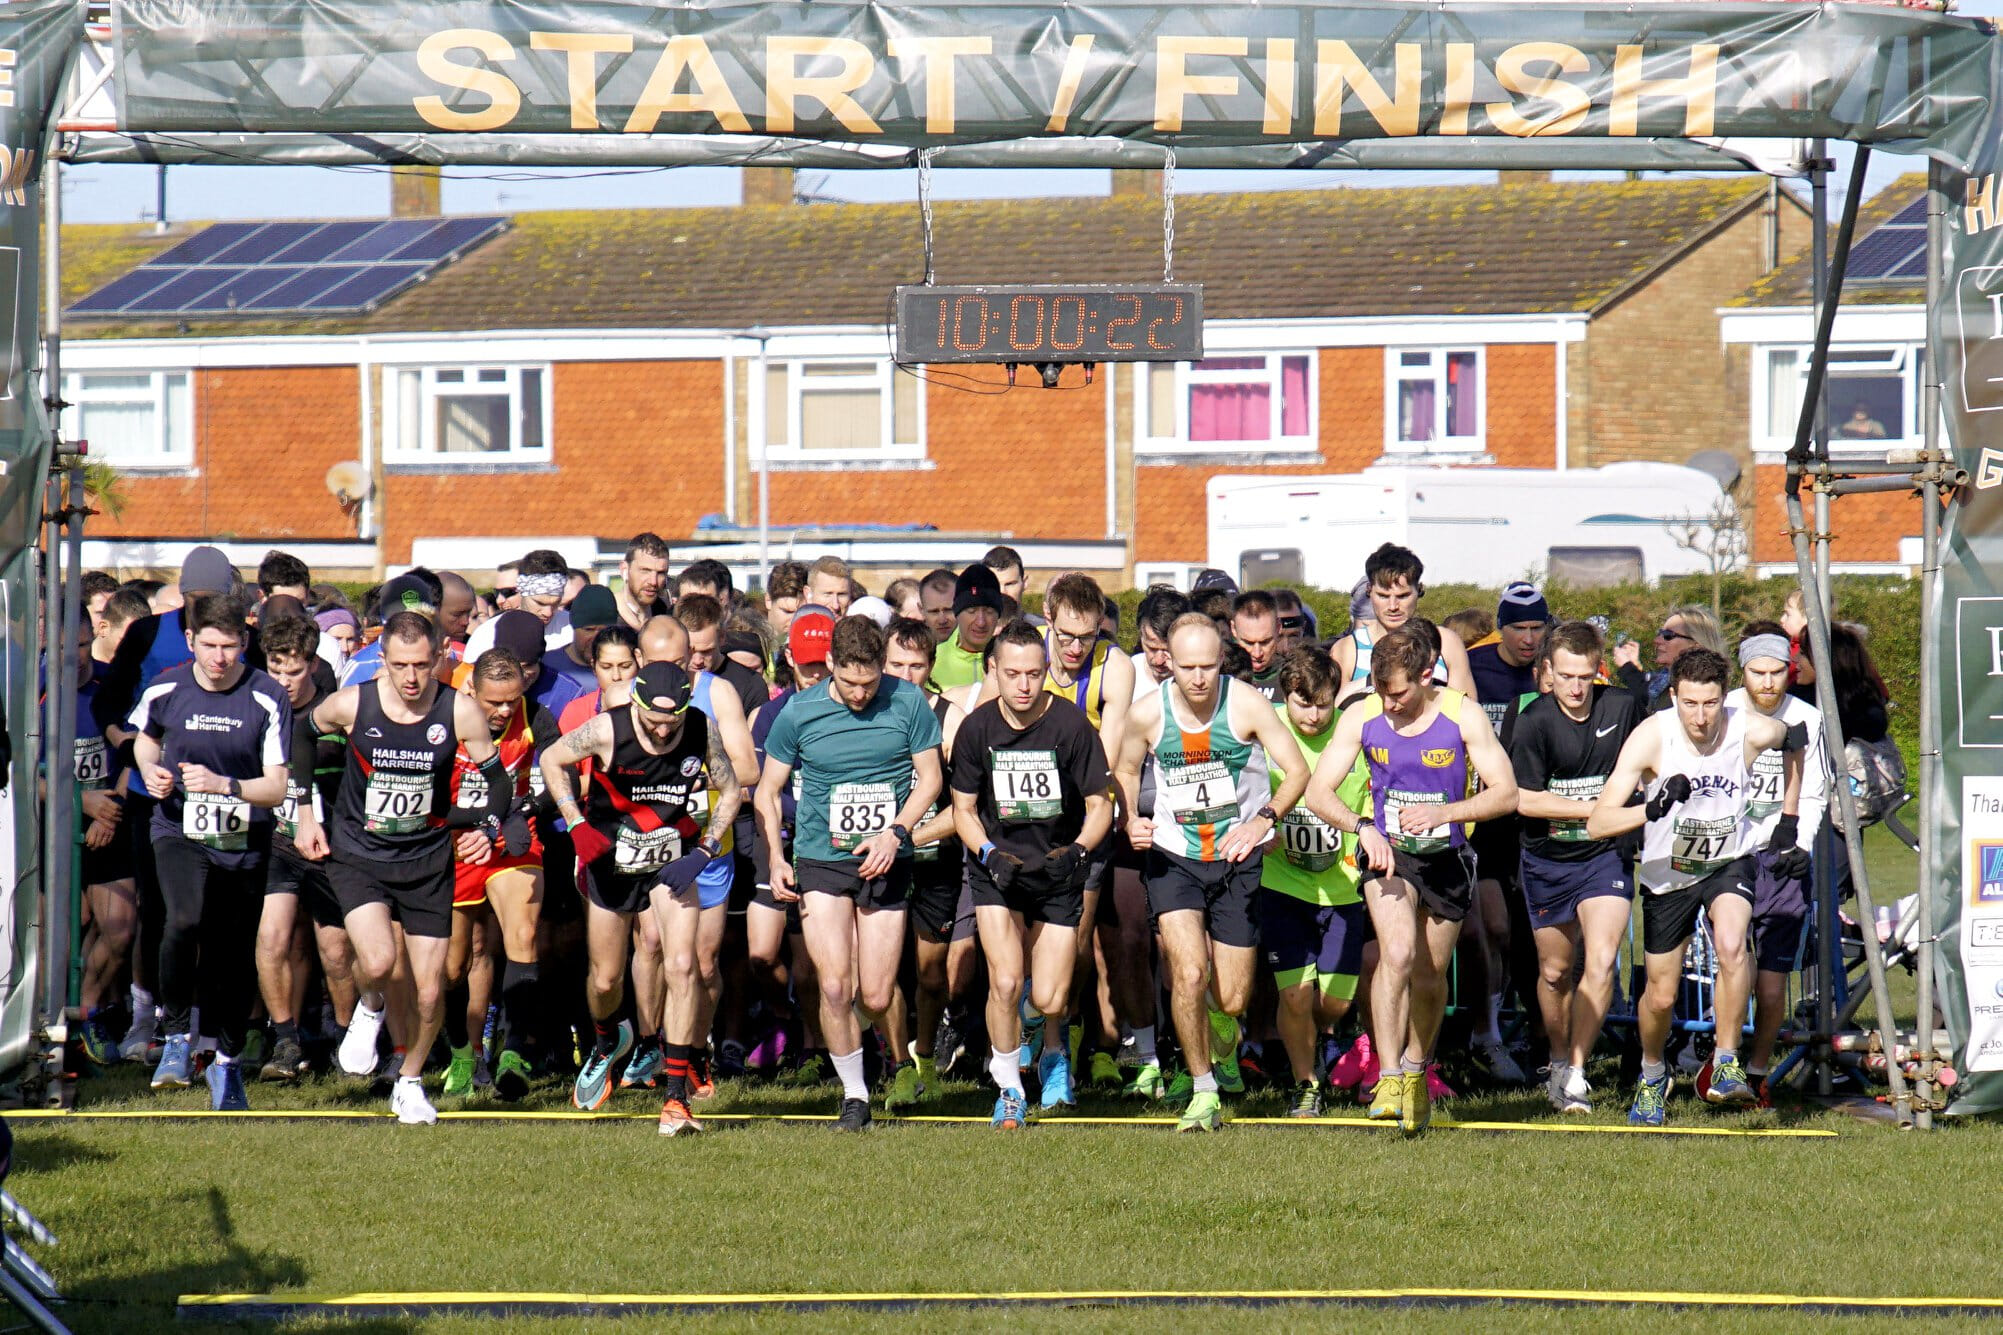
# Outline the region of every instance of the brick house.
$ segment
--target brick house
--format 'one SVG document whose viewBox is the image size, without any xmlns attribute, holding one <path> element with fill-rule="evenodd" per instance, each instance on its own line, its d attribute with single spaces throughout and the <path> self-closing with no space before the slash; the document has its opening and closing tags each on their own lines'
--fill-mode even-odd
<svg viewBox="0 0 2003 1335">
<path fill-rule="evenodd" d="M 1926 178 L 1922 172 L 1901 176 L 1860 205 L 1851 267 L 1832 333 L 1829 387 L 1831 453 L 1922 444 L 1921 375 L 1926 339 L 1924 270 L 1909 259 L 1923 243 Z M 1815 328 L 1810 257 L 1799 253 L 1736 298 L 1719 315 L 1733 379 L 1745 385 L 1738 451 L 1752 467 L 1754 479 L 1753 560 L 1761 571 L 1792 573 L 1795 567 L 1780 494 L 1784 484 L 1784 455 L 1793 442 Z M 1908 573 L 1920 562 L 1921 514 L 1917 499 L 1901 492 L 1840 496 L 1832 502 L 1831 567 L 1855 573 Z"/>
<path fill-rule="evenodd" d="M 775 551 L 838 549 L 879 570 L 923 568 L 1011 540 L 1040 568 L 1085 567 L 1118 585 L 1143 570 L 1203 561 L 1206 478 L 1221 472 L 1352 472 L 1377 462 L 1577 468 L 1630 459 L 1681 460 L 1744 438 L 1743 381 L 1719 335 L 1718 310 L 1807 240 L 1803 211 L 1761 178 L 1734 178 L 1202 194 L 1178 200 L 1176 279 L 1206 284 L 1205 363 L 1067 369 L 1057 390 L 987 367 L 895 368 L 886 327 L 892 287 L 921 274 L 919 211 L 904 204 L 527 213 L 366 313 L 67 317 L 64 359 L 70 430 L 121 471 L 122 512 L 91 521 L 92 560 L 129 566 L 168 562 L 187 542 L 222 537 L 250 561 L 270 544 L 306 549 L 318 566 L 368 569 L 418 560 L 476 571 L 534 538 L 559 537 L 574 559 L 615 559 L 626 536 L 650 528 L 678 543 L 719 542 L 741 567 L 758 507 L 761 434 Z M 943 203 L 935 209 L 938 281 L 1145 280 L 1161 273 L 1161 201 L 1126 193 L 1105 198 Z M 75 304 L 186 237 L 130 228 L 65 228 L 64 300 Z M 324 480 L 346 460 L 373 482 L 365 501 L 343 508 Z"/>
</svg>

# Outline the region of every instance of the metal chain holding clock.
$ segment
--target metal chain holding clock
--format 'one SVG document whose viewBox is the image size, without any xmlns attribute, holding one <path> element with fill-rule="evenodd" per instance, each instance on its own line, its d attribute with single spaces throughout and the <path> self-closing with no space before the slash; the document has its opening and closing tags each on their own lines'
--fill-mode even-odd
<svg viewBox="0 0 2003 1335">
<path fill-rule="evenodd" d="M 1173 149 L 1164 149 L 1163 184 L 1163 283 L 1173 282 L 1174 250 L 1176 225 L 1175 210 L 1175 174 L 1176 158 Z M 929 235 L 928 231 L 928 256 L 929 252 Z"/>
<path fill-rule="evenodd" d="M 924 274 L 923 283 L 928 286 L 934 285 L 935 271 L 933 239 L 932 176 L 932 160 L 933 149 L 920 149 L 918 167 L 918 191 L 921 210 Z"/>
</svg>

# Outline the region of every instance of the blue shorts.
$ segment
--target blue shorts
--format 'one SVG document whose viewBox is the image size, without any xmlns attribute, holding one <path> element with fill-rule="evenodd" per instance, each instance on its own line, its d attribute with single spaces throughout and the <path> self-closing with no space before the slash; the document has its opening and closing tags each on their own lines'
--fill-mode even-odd
<svg viewBox="0 0 2003 1335">
<path fill-rule="evenodd" d="M 1364 947 L 1372 935 L 1367 909 L 1363 903 L 1323 907 L 1280 891 L 1261 887 L 1258 903 L 1260 939 L 1267 965 L 1281 988 L 1306 982 L 1317 986 L 1323 994 L 1353 1000 Z"/>
<path fill-rule="evenodd" d="M 736 869 L 736 860 L 730 853 L 712 859 L 703 869 L 696 881 L 699 909 L 707 910 L 729 902 Z"/>
<path fill-rule="evenodd" d="M 1775 874 L 1770 855 L 1762 850 L 1755 852 L 1755 868 L 1752 933 L 1757 971 L 1786 974 L 1795 971 L 1799 964 L 1809 904 L 1809 887 L 1806 879 L 1781 878 Z"/>
<path fill-rule="evenodd" d="M 1543 858 L 1526 850 L 1521 853 L 1521 885 L 1533 928 L 1557 927 L 1576 921 L 1578 903 L 1596 895 L 1631 899 L 1635 885 L 1632 868 L 1622 857 L 1617 848 L 1609 847 L 1584 861 L 1559 861 Z"/>
</svg>

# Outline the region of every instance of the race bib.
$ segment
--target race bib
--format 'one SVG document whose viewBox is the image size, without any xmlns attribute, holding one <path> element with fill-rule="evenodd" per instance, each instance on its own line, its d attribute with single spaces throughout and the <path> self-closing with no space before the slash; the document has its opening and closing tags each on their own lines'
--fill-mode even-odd
<svg viewBox="0 0 2003 1335">
<path fill-rule="evenodd" d="M 1441 794 L 1391 789 L 1386 792 L 1382 805 L 1380 830 L 1394 847 L 1413 854 L 1431 854 L 1446 851 L 1451 845 L 1450 835 L 1434 831 L 1447 830 L 1447 826 L 1435 826 L 1421 834 L 1407 834 L 1402 827 L 1400 813 L 1405 805 L 1436 805 L 1442 802 Z"/>
<path fill-rule="evenodd" d="M 624 876 L 644 875 L 657 871 L 682 853 L 677 827 L 671 825 L 644 832 L 623 823 L 616 832 L 613 848 L 614 873 Z"/>
<path fill-rule="evenodd" d="M 364 828 L 368 833 L 393 836 L 416 833 L 427 828 L 430 820 L 434 786 L 432 776 L 425 774 L 389 773 L 378 771 L 369 776 L 364 795 Z"/>
<path fill-rule="evenodd" d="M 456 804 L 460 809 L 483 809 L 487 805 L 489 785 L 483 773 L 476 769 L 465 773 L 461 776 Z"/>
<path fill-rule="evenodd" d="M 1340 832 L 1301 805 L 1290 810 L 1280 825 L 1281 848 L 1288 864 L 1307 872 L 1318 873 L 1333 868 L 1341 854 Z"/>
<path fill-rule="evenodd" d="M 279 830 L 289 839 L 296 839 L 300 794 L 288 787 L 286 799 L 275 814 Z M 324 822 L 320 792 L 317 787 L 309 788 L 311 813 L 316 821 Z"/>
<path fill-rule="evenodd" d="M 542 798 L 546 790 L 545 786 L 546 782 L 540 764 L 532 760 L 529 766 L 529 779 L 530 793 L 537 799 Z"/>
<path fill-rule="evenodd" d="M 77 786 L 84 790 L 97 790 L 109 786 L 109 750 L 103 736 L 78 736 L 74 744 L 74 776 Z"/>
<path fill-rule="evenodd" d="M 238 852 L 246 850 L 250 820 L 249 805 L 242 798 L 219 794 L 191 793 L 186 795 L 183 804 L 182 832 L 189 840 L 218 851 Z"/>
<path fill-rule="evenodd" d="M 1673 819 L 1670 864 L 1672 870 L 1679 873 L 1705 875 L 1727 865 L 1737 856 L 1737 839 L 1740 823 L 1737 817 L 1723 817 L 1715 819 L 1679 818 Z"/>
<path fill-rule="evenodd" d="M 1606 782 L 1606 776 L 1590 776 L 1570 779 L 1551 779 L 1546 790 L 1551 796 L 1567 800 L 1591 802 L 1597 799 Z M 1590 842 L 1584 819 L 1554 819 L 1549 822 L 1549 839 L 1565 842 Z"/>
<path fill-rule="evenodd" d="M 1779 750 L 1768 750 L 1760 753 L 1751 767 L 1748 788 L 1748 817 L 1757 823 L 1781 811 L 1783 801 L 1785 782 L 1785 757 Z"/>
<path fill-rule="evenodd" d="M 1050 750 L 990 750 L 992 790 L 998 817 L 1004 823 L 1020 823 L 1052 820 L 1062 815 L 1063 803 L 1055 752 Z"/>
<path fill-rule="evenodd" d="M 1194 765 L 1159 768 L 1156 793 L 1156 810 L 1172 812 L 1176 823 L 1183 825 L 1225 824 L 1235 820 L 1238 813 L 1236 785 L 1227 767 L 1221 761 Z"/>
<path fill-rule="evenodd" d="M 890 829 L 897 807 L 897 800 L 891 784 L 835 784 L 829 799 L 828 828 L 831 843 L 837 851 L 850 852 L 867 840 Z"/>
</svg>

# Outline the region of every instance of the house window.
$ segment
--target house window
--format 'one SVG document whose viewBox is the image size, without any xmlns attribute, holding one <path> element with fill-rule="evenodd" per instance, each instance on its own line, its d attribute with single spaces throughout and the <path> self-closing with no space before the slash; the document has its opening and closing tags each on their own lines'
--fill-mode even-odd
<svg viewBox="0 0 2003 1335">
<path fill-rule="evenodd" d="M 1897 345 L 1832 347 L 1829 356 L 1828 378 L 1829 432 L 1832 446 L 1882 447 L 1883 442 L 1910 442 L 1920 436 L 1918 402 L 1924 348 L 1914 345 Z M 1765 348 L 1765 372 L 1758 385 L 1765 403 L 1758 417 L 1764 428 L 1763 449 L 1784 450 L 1792 446 L 1807 385 L 1809 350 L 1802 348 Z"/>
<path fill-rule="evenodd" d="M 766 382 L 766 443 L 772 457 L 805 460 L 865 460 L 873 458 L 921 458 L 924 451 L 921 380 L 886 360 L 814 360 L 769 365 Z"/>
<path fill-rule="evenodd" d="M 541 366 L 387 367 L 384 459 L 393 462 L 450 462 L 454 463 L 545 462 L 550 458 L 549 370 Z"/>
<path fill-rule="evenodd" d="M 1483 449 L 1485 408 L 1482 390 L 1483 369 L 1480 349 L 1389 349 L 1388 353 L 1389 425 L 1388 451 L 1402 453 L 1476 453 Z"/>
<path fill-rule="evenodd" d="M 124 371 L 70 373 L 64 377 L 64 396 L 71 405 L 63 412 L 62 425 L 66 439 L 89 441 L 89 456 L 125 469 L 185 468 L 193 465 L 193 429 L 189 371 L 124 372 Z"/>
<path fill-rule="evenodd" d="M 1232 354 L 1191 363 L 1136 364 L 1141 449 L 1152 452 L 1210 452 L 1250 448 L 1311 451 L 1315 449 L 1313 356 L 1306 352 Z"/>
</svg>

